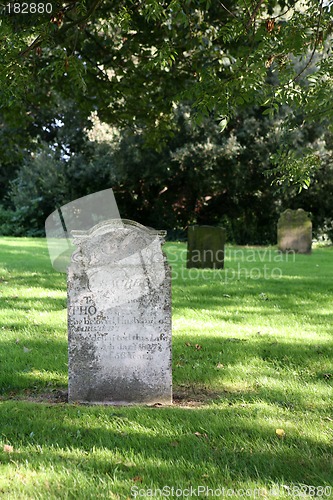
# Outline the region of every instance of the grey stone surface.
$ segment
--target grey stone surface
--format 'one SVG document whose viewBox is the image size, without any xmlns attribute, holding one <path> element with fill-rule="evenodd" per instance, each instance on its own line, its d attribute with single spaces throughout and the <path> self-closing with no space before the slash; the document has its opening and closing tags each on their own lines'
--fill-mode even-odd
<svg viewBox="0 0 333 500">
<path fill-rule="evenodd" d="M 69 402 L 120 404 L 159 403 L 170 404 L 172 397 L 171 344 L 171 280 L 170 269 L 161 247 L 161 238 L 158 233 L 131 221 L 111 220 L 97 225 L 87 232 L 73 230 L 74 244 L 79 248 L 74 252 L 68 273 L 69 398 Z"/>
<path fill-rule="evenodd" d="M 205 225 L 195 225 L 188 228 L 187 266 L 187 268 L 202 268 L 223 269 L 224 265 L 224 249 L 226 238 L 226 232 L 224 228 Z"/>
<path fill-rule="evenodd" d="M 302 209 L 293 210 L 288 209 L 282 213 L 279 219 L 277 227 L 277 231 L 278 249 L 283 252 L 292 251 L 299 253 L 311 253 L 312 243 L 312 223 L 307 212 Z"/>
</svg>

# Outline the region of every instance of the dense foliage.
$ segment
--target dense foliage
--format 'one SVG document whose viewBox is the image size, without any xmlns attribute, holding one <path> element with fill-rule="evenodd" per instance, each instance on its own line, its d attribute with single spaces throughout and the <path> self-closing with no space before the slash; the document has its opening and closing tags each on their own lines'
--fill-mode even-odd
<svg viewBox="0 0 333 500">
<path fill-rule="evenodd" d="M 109 122 L 147 128 L 152 141 L 157 131 L 160 139 L 169 129 L 175 103 L 190 100 L 194 112 L 199 116 L 213 113 L 223 127 L 231 117 L 237 114 L 240 107 L 249 103 L 267 107 L 264 112 L 272 114 L 282 105 L 301 106 L 307 119 L 331 117 L 332 65 L 331 39 L 332 19 L 328 0 L 307 0 L 303 2 L 280 0 L 250 2 L 246 1 L 176 0 L 169 1 L 151 0 L 94 0 L 88 4 L 82 0 L 61 3 L 53 0 L 47 4 L 52 6 L 52 14 L 41 12 L 22 14 L 7 6 L 1 19 L 2 41 L 0 52 L 3 61 L 0 73 L 1 93 L 0 100 L 6 107 L 9 103 L 34 101 L 41 96 L 50 95 L 56 90 L 67 96 L 75 96 L 79 107 L 86 110 L 96 109 L 102 119 Z"/>
<path fill-rule="evenodd" d="M 42 234 L 44 219 L 57 205 L 106 187 L 114 189 L 122 216 L 174 231 L 194 222 L 227 225 L 230 239 L 241 243 L 274 241 L 276 219 L 283 208 L 300 206 L 311 211 L 316 229 L 331 228 L 330 197 L 332 192 L 331 133 L 332 56 L 331 47 L 332 18 L 328 1 L 239 1 L 212 2 L 208 0 L 137 1 L 125 0 L 82 2 L 73 0 L 62 3 L 51 0 L 47 11 L 20 13 L 18 2 L 7 4 L 0 20 L 2 64 L 0 70 L 0 224 L 2 233 Z M 89 137 L 92 115 L 113 127 L 114 133 L 103 139 Z"/>
<path fill-rule="evenodd" d="M 109 129 L 104 135 L 96 126 L 83 134 L 72 113 L 72 119 L 56 129 L 56 133 L 49 136 L 49 141 L 40 142 L 33 153 L 24 160 L 9 186 L 9 192 L 3 203 L 4 208 L 0 214 L 0 229 L 3 234 L 27 235 L 43 235 L 45 218 L 58 206 L 77 198 L 109 187 L 113 188 L 121 215 L 152 227 L 168 229 L 170 237 L 180 237 L 189 224 L 222 224 L 228 229 L 228 240 L 240 243 L 274 243 L 276 238 L 276 223 L 280 212 L 285 209 L 303 207 L 311 212 L 316 233 L 332 233 L 331 201 L 333 193 L 332 136 L 325 128 L 301 126 L 294 138 L 295 149 L 304 150 L 310 146 L 319 150 L 322 166 L 313 171 L 310 189 L 298 193 L 298 189 L 292 186 L 277 189 L 271 170 L 275 152 L 283 134 L 283 115 L 275 119 L 261 115 L 259 108 L 248 109 L 230 122 L 222 135 L 215 120 L 207 117 L 201 125 L 194 124 L 187 106 L 178 109 L 173 127 L 176 132 L 159 151 L 146 145 L 145 135 L 128 130 L 121 132 Z"/>
</svg>

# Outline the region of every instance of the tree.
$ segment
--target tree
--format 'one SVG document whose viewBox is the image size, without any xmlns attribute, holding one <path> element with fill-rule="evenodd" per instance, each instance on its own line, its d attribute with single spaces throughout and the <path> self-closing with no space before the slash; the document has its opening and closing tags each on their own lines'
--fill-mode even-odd
<svg viewBox="0 0 333 500">
<path fill-rule="evenodd" d="M 246 227 L 248 240 L 260 233 L 260 239 L 270 240 L 276 202 L 284 203 L 286 194 L 274 195 L 270 185 L 272 179 L 263 175 L 268 170 L 273 171 L 277 187 L 286 187 L 293 196 L 299 187 L 308 187 L 311 179 L 315 181 L 313 195 L 302 194 L 302 200 L 315 208 L 325 177 L 330 190 L 331 172 L 324 163 L 318 170 L 318 160 L 321 152 L 316 140 L 315 128 L 308 124 L 331 119 L 332 54 L 330 46 L 332 26 L 329 2 L 309 0 L 303 3 L 280 0 L 257 1 L 209 0 L 93 0 L 90 4 L 71 0 L 64 2 L 52 1 L 42 4 L 27 4 L 28 13 L 22 13 L 23 3 L 7 3 L 1 18 L 0 117 L 0 145 L 2 196 L 11 191 L 6 207 L 13 207 L 23 230 L 34 220 L 33 231 L 39 231 L 47 210 L 51 211 L 52 199 L 49 189 L 39 174 L 53 186 L 60 203 L 102 188 L 107 184 L 116 190 L 122 213 L 127 213 L 147 224 L 172 228 L 183 227 L 192 222 L 227 222 L 238 242 Z M 108 144 L 95 144 L 86 138 L 92 113 L 97 113 L 100 119 L 122 130 L 122 138 L 116 150 Z M 32 200 L 42 208 L 37 217 L 25 207 Z M 317 219 L 323 220 L 328 208 L 322 204 L 322 214 Z M 304 137 L 311 130 L 312 138 Z"/>
<path fill-rule="evenodd" d="M 51 88 L 56 86 L 67 92 L 75 86 L 82 105 L 95 102 L 102 117 L 106 119 L 152 125 L 158 120 L 161 127 L 166 127 L 174 103 L 187 97 L 197 112 L 204 114 L 213 112 L 221 118 L 222 125 L 246 102 L 269 106 L 266 111 L 272 113 L 282 103 L 301 104 L 309 117 L 318 113 L 332 116 L 329 104 L 331 84 L 327 77 L 332 75 L 332 54 L 327 42 L 331 39 L 332 21 L 326 1 L 309 0 L 301 4 L 293 1 L 257 1 L 250 4 L 246 1 L 174 0 L 170 1 L 146 0 L 107 1 L 95 0 L 86 9 L 84 1 L 49 2 L 52 13 L 45 12 L 21 14 L 19 4 L 8 3 L 5 9 L 6 14 L 2 19 L 2 54 L 4 63 L 0 78 L 6 85 L 2 95 L 4 99 L 28 98 L 29 89 L 34 87 L 36 78 L 48 78 Z M 322 55 L 305 87 L 301 85 L 301 77 L 307 73 L 317 52 Z M 295 60 L 302 61 L 301 69 L 295 67 Z"/>
<path fill-rule="evenodd" d="M 47 143 L 39 142 L 22 163 L 8 187 L 7 209 L 0 209 L 0 234 L 43 235 L 44 219 L 58 206 L 80 197 L 109 187 L 113 188 L 121 216 L 135 220 L 149 226 L 167 229 L 169 237 L 180 237 L 188 224 L 221 224 L 227 228 L 228 240 L 242 244 L 275 243 L 276 223 L 280 212 L 287 208 L 304 208 L 312 213 L 315 234 L 327 233 L 332 237 L 331 196 L 333 192 L 332 149 L 332 135 L 324 127 L 304 125 L 299 127 L 293 138 L 294 149 L 304 150 L 311 146 L 319 152 L 322 159 L 320 168 L 311 172 L 311 189 L 298 193 L 298 189 L 291 185 L 278 190 L 271 185 L 271 167 L 272 157 L 283 137 L 282 123 L 288 110 L 274 118 L 262 114 L 258 107 L 247 109 L 230 121 L 223 134 L 213 117 L 206 117 L 200 126 L 195 123 L 187 106 L 179 107 L 172 128 L 177 131 L 159 151 L 147 147 L 144 134 L 129 129 L 120 133 L 104 126 L 103 135 L 96 125 L 93 130 L 81 129 L 81 118 L 76 116 L 71 104 L 67 103 L 62 116 L 62 126 L 52 128 L 50 119 L 44 136 Z M 299 120 L 301 126 L 302 118 L 300 113 Z"/>
<path fill-rule="evenodd" d="M 333 113 L 331 103 L 333 73 L 331 44 L 332 20 L 328 1 L 308 0 L 302 3 L 282 0 L 256 1 L 165 0 L 93 0 L 87 7 L 83 0 L 61 3 L 54 0 L 32 9 L 28 4 L 28 13 L 22 13 L 22 4 L 9 2 L 4 8 L 1 24 L 0 104 L 3 109 L 23 107 L 28 114 L 39 98 L 43 104 L 49 100 L 62 102 L 74 98 L 83 117 L 96 110 L 101 120 L 145 134 L 144 141 L 161 149 L 168 135 L 176 132 L 173 118 L 178 107 L 184 102 L 190 105 L 192 113 L 198 121 L 212 115 L 223 131 L 231 117 L 236 117 L 242 107 L 255 104 L 271 117 L 283 106 L 288 106 L 289 113 L 285 120 L 286 131 L 298 127 L 297 109 L 301 109 L 304 122 L 326 119 L 329 123 Z M 292 179 L 301 186 L 307 187 L 315 157 L 311 151 L 304 163 L 302 151 L 297 157 L 294 152 L 277 158 L 277 176 Z M 292 140 L 285 135 L 292 151 Z M 303 163 L 307 168 L 298 168 Z"/>
</svg>

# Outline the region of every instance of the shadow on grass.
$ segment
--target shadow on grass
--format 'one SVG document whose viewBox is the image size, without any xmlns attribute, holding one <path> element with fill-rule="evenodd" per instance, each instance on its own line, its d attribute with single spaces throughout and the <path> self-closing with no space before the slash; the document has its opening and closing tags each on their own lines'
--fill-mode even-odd
<svg viewBox="0 0 333 500">
<path fill-rule="evenodd" d="M 331 391 L 333 386 L 333 373 L 331 367 L 333 348 L 331 344 L 315 347 L 284 342 L 272 342 L 267 339 L 239 341 L 234 338 L 223 338 L 203 336 L 199 340 L 200 344 L 189 343 L 187 337 L 180 336 L 173 339 L 173 366 L 174 400 L 177 404 L 221 402 L 227 401 L 231 404 L 241 401 L 246 402 L 261 401 L 268 404 L 291 409 L 299 409 L 311 406 L 313 397 L 308 392 L 312 386 L 316 391 Z M 1 343 L 0 358 L 2 369 L 0 377 L 1 393 L 3 397 L 35 391 L 39 392 L 56 388 L 66 389 L 67 373 L 67 340 L 52 340 L 52 327 L 39 340 L 29 339 L 24 342 L 9 341 Z M 327 410 L 327 401 L 320 403 L 320 392 L 314 404 L 323 410 Z M 245 366 L 245 373 L 238 372 Z"/>
<path fill-rule="evenodd" d="M 19 310 L 23 312 L 29 311 L 33 308 L 34 310 L 47 311 L 53 312 L 62 310 L 67 309 L 67 301 L 65 298 L 49 297 L 44 297 L 34 296 L 32 292 L 27 298 L 21 298 L 17 296 L 13 297 L 8 297 L 0 301 L 0 306 L 2 310 Z M 5 326 L 9 324 L 6 319 L 6 325 L 5 322 L 0 320 L 0 327 Z"/>
<path fill-rule="evenodd" d="M 71 469 L 74 477 L 77 470 L 91 477 L 104 474 L 124 482 L 133 480 L 134 476 L 140 476 L 140 487 L 149 487 L 152 483 L 161 487 L 167 484 L 176 486 L 181 477 L 182 484 L 201 484 L 223 486 L 232 482 L 251 481 L 267 485 L 271 483 L 284 484 L 300 483 L 311 485 L 332 484 L 333 471 L 332 446 L 323 441 L 303 435 L 299 429 L 290 429 L 285 440 L 279 440 L 275 434 L 274 422 L 265 422 L 264 414 L 240 406 L 220 409 L 204 408 L 193 410 L 178 408 L 122 408 L 70 406 L 53 406 L 7 401 L 0 404 L 0 417 L 2 424 L 2 435 L 16 450 L 11 455 L 1 453 L 2 464 L 12 462 L 17 469 L 29 463 L 36 470 L 51 470 Z"/>
<path fill-rule="evenodd" d="M 24 391 L 30 392 L 34 390 L 40 391 L 46 387 L 56 387 L 63 386 L 67 379 L 67 342 L 52 339 L 53 329 L 43 327 L 43 334 L 40 339 L 36 340 L 30 338 L 26 339 L 18 339 L 10 341 L 0 341 L 0 364 L 1 368 L 0 377 L 0 393 L 4 396 L 12 395 Z"/>
<path fill-rule="evenodd" d="M 5 291 L 6 285 L 8 285 L 11 287 L 18 287 L 23 286 L 26 288 L 42 288 L 52 290 L 64 290 L 66 287 L 66 275 L 63 273 L 57 273 L 52 270 L 48 272 L 39 272 L 37 269 L 35 274 L 30 271 L 26 273 L 28 274 L 16 275 L 11 276 L 10 274 L 3 279 L 2 286 Z"/>
<path fill-rule="evenodd" d="M 0 306 L 2 310 L 12 310 L 29 311 L 33 308 L 34 310 L 47 311 L 53 312 L 62 310 L 67 308 L 67 300 L 63 298 L 49 297 L 40 297 L 30 294 L 27 298 L 13 297 L 9 297 L 4 300 L 0 301 Z M 10 324 L 10 321 L 5 323 L 5 322 L 0 320 L 0 327 L 5 326 Z"/>
</svg>

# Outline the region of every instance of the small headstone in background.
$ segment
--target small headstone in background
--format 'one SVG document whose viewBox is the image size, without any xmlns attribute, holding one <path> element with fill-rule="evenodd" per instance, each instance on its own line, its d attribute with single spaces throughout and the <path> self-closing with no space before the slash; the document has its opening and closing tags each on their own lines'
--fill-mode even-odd
<svg viewBox="0 0 333 500">
<path fill-rule="evenodd" d="M 205 225 L 196 225 L 188 227 L 187 268 L 200 268 L 223 269 L 224 265 L 224 249 L 226 238 L 226 232 L 224 228 Z"/>
<path fill-rule="evenodd" d="M 69 392 L 69 402 L 124 404 L 144 403 L 149 404 L 172 402 L 171 343 L 171 282 L 170 269 L 161 247 L 161 239 L 158 233 L 132 221 L 110 220 L 95 226 L 87 232 L 73 230 L 74 242 L 78 249 L 74 252 L 68 272 Z"/>
<path fill-rule="evenodd" d="M 277 231 L 278 249 L 282 252 L 292 251 L 298 253 L 305 253 L 303 254 L 311 253 L 312 243 L 312 223 L 307 212 L 302 209 L 292 210 L 287 208 L 280 216 L 277 227 Z"/>
</svg>

